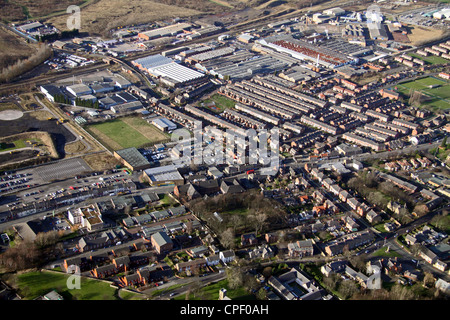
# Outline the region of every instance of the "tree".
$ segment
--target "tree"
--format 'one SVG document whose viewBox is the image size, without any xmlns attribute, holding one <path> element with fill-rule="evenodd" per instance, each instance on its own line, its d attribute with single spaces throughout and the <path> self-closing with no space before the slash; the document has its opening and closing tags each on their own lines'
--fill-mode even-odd
<svg viewBox="0 0 450 320">
<path fill-rule="evenodd" d="M 257 291 L 256 296 L 258 300 L 266 300 L 267 298 L 267 291 L 263 288 L 261 288 Z"/>
<path fill-rule="evenodd" d="M 236 233 L 237 228 L 241 226 L 242 224 L 242 217 L 240 215 L 236 214 L 232 215 L 230 218 L 231 225 L 232 223 L 234 233 Z"/>
<path fill-rule="evenodd" d="M 228 282 L 228 287 L 231 289 L 236 289 L 243 285 L 244 280 L 243 273 L 240 267 L 233 266 L 231 267 L 226 269 L 226 273 Z"/>
<path fill-rule="evenodd" d="M 220 239 L 221 237 L 221 244 L 225 247 L 229 249 L 231 249 L 235 247 L 235 234 L 232 228 L 229 228 L 222 232 Z"/>
<path fill-rule="evenodd" d="M 257 236 L 261 230 L 262 231 L 266 223 L 267 218 L 267 214 L 263 213 L 257 213 L 253 215 L 249 215 L 249 219 L 254 222 L 255 232 Z"/>
<path fill-rule="evenodd" d="M 348 299 L 360 291 L 359 290 L 356 284 L 353 280 L 345 280 L 340 283 L 338 290 L 344 299 Z"/>
<path fill-rule="evenodd" d="M 430 272 L 425 272 L 424 275 L 423 281 L 423 285 L 428 288 L 432 287 L 434 284 L 436 280 L 433 275 L 434 274 L 428 273 Z"/>
</svg>

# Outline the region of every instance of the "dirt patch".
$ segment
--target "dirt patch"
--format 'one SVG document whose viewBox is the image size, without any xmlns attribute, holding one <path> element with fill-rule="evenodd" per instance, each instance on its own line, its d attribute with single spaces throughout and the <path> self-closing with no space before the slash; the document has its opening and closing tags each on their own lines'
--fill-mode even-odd
<svg viewBox="0 0 450 320">
<path fill-rule="evenodd" d="M 14 63 L 19 60 L 22 60 L 27 58 L 36 52 L 36 46 L 32 44 L 27 43 L 24 39 L 18 36 L 12 32 L 0 26 L 0 71 L 4 68 Z M 1 6 L 0 7 L 0 12 L 3 12 Z"/>
<path fill-rule="evenodd" d="M 202 13 L 202 9 L 185 8 L 174 5 L 165 4 L 154 1 L 126 0 L 100 0 L 87 6 L 82 9 L 82 21 L 80 31 L 95 34 L 101 34 L 115 27 L 149 22 L 154 21 L 159 21 L 175 17 L 184 17 L 197 15 Z M 65 30 L 67 22 L 68 15 L 63 15 L 51 18 L 47 21 L 52 23 L 58 28 Z M 196 8 L 203 8 L 199 4 Z M 207 2 L 209 1 L 200 0 L 200 2 Z M 216 5 L 218 8 L 223 6 Z"/>
<path fill-rule="evenodd" d="M 422 27 L 420 26 L 410 26 L 410 28 L 411 34 L 408 34 L 408 37 L 413 45 L 416 46 L 420 45 L 440 39 L 443 36 L 444 32 L 443 30 Z"/>
<path fill-rule="evenodd" d="M 121 163 L 113 156 L 107 152 L 103 152 L 99 153 L 88 155 L 81 158 L 95 171 L 101 171 L 111 169 L 115 167 L 116 165 L 120 165 Z"/>
<path fill-rule="evenodd" d="M 77 141 L 69 144 L 66 144 L 65 149 L 66 154 L 75 154 L 84 152 L 87 149 L 85 144 L 81 141 Z"/>
</svg>

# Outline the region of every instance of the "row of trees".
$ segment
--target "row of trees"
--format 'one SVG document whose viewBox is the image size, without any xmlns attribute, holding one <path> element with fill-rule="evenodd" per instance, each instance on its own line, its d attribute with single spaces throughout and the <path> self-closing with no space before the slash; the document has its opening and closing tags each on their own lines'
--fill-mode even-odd
<svg viewBox="0 0 450 320">
<path fill-rule="evenodd" d="M 95 101 L 82 99 L 78 97 L 75 100 L 75 105 L 78 106 L 93 108 L 97 109 L 99 108 L 99 104 L 98 100 Z"/>
<path fill-rule="evenodd" d="M 36 40 L 42 42 L 49 41 L 53 41 L 51 42 L 61 39 L 67 39 L 76 37 L 80 34 L 78 29 L 74 29 L 72 30 L 66 30 L 59 33 L 48 34 L 40 36 L 38 35 L 35 36 Z"/>
<path fill-rule="evenodd" d="M 235 239 L 237 234 L 248 232 L 254 232 L 258 235 L 267 230 L 268 226 L 272 227 L 283 225 L 286 221 L 287 215 L 280 204 L 274 200 L 265 198 L 259 192 L 252 190 L 244 193 L 236 194 L 223 194 L 206 199 L 196 199 L 191 201 L 186 204 L 196 215 L 207 223 L 210 228 L 214 230 L 221 240 L 221 244 L 228 248 L 235 248 Z M 223 220 L 218 219 L 213 213 L 218 212 Z"/>
<path fill-rule="evenodd" d="M 0 266 L 8 272 L 18 271 L 32 268 L 36 268 L 54 259 L 63 252 L 63 247 L 61 242 L 57 242 L 62 238 L 62 233 L 59 231 L 51 231 L 47 232 L 38 233 L 34 241 L 17 239 L 14 246 L 9 248 L 0 255 Z"/>
<path fill-rule="evenodd" d="M 31 70 L 46 60 L 52 55 L 52 51 L 50 47 L 42 43 L 38 45 L 38 50 L 32 55 L 28 58 L 24 60 L 19 60 L 15 63 L 10 65 L 2 70 L 0 74 L 0 83 L 5 83 L 10 81 L 22 74 Z"/>
</svg>

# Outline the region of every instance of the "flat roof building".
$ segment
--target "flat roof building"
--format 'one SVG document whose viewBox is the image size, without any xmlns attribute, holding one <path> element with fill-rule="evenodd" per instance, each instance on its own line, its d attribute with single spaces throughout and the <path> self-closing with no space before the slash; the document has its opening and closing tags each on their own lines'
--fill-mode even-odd
<svg viewBox="0 0 450 320">
<path fill-rule="evenodd" d="M 152 120 L 151 119 L 152 124 L 162 131 L 164 132 L 171 131 L 175 130 L 177 127 L 177 125 L 171 121 L 165 118 L 157 118 Z"/>
<path fill-rule="evenodd" d="M 173 165 L 168 165 L 166 166 L 152 168 L 144 170 L 144 176 L 151 185 L 179 185 L 184 184 L 184 179 L 177 169 L 177 166 Z"/>
<path fill-rule="evenodd" d="M 114 156 L 126 166 L 130 169 L 134 171 L 148 169 L 151 165 L 150 163 L 136 148 L 132 147 L 131 148 L 121 149 L 123 150 L 118 150 L 114 152 Z"/>
</svg>

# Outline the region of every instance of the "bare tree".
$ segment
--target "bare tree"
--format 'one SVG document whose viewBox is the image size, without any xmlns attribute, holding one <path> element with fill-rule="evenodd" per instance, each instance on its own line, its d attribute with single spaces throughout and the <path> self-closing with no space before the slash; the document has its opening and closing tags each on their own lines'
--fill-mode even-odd
<svg viewBox="0 0 450 320">
<path fill-rule="evenodd" d="M 232 228 L 229 228 L 222 232 L 221 237 L 221 244 L 225 247 L 231 249 L 235 247 L 235 234 Z"/>
</svg>

